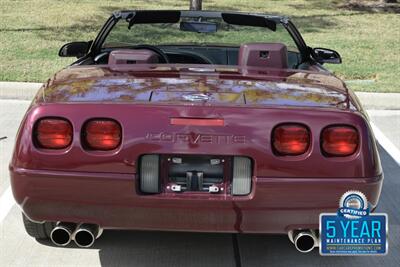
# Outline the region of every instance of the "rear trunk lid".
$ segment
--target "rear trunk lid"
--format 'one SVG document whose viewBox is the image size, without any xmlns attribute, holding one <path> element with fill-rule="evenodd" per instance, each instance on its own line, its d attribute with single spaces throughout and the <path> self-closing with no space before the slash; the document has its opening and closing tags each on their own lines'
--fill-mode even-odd
<svg viewBox="0 0 400 267">
<path fill-rule="evenodd" d="M 122 102 L 159 105 L 160 104 L 222 106 L 284 106 L 330 108 L 343 109 L 355 109 L 347 90 L 341 81 L 332 75 L 291 70 L 254 70 L 250 71 L 234 68 L 213 69 L 201 68 L 154 68 L 134 70 L 117 70 L 102 66 L 104 67 L 70 67 L 60 72 L 41 89 L 37 97 L 38 102 L 54 103 L 67 102 Z"/>
</svg>

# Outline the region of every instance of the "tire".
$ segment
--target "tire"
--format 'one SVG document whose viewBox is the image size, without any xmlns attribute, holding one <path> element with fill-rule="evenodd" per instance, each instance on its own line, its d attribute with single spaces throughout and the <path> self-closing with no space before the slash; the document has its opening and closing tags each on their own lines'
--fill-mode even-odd
<svg viewBox="0 0 400 267">
<path fill-rule="evenodd" d="M 35 238 L 38 239 L 46 240 L 50 239 L 50 234 L 55 225 L 54 223 L 50 222 L 41 223 L 37 223 L 33 222 L 26 217 L 26 215 L 22 214 L 24 226 L 26 231 L 30 236 Z"/>
</svg>

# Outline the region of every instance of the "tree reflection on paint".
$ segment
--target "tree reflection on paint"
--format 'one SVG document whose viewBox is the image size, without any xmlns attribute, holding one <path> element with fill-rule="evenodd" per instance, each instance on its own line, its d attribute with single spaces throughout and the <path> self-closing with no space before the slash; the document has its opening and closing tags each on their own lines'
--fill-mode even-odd
<svg viewBox="0 0 400 267">
<path fill-rule="evenodd" d="M 61 70 L 43 89 L 35 101 L 56 102 L 132 102 L 183 103 L 188 101 L 183 98 L 183 94 L 194 93 L 209 94 L 208 105 L 224 104 L 271 105 L 337 107 L 343 108 L 347 107 L 348 94 L 341 81 L 335 77 L 327 75 L 303 73 L 299 72 L 287 72 L 280 76 L 274 73 L 274 78 L 270 80 L 264 75 L 259 79 L 253 77 L 251 72 L 242 73 L 236 69 L 227 75 L 215 75 L 215 71 L 209 75 L 198 75 L 186 71 L 185 74 L 165 71 L 156 73 L 150 72 L 136 72 L 132 70 L 122 72 L 103 67 L 84 67 Z M 44 100 L 40 96 L 44 95 Z"/>
</svg>

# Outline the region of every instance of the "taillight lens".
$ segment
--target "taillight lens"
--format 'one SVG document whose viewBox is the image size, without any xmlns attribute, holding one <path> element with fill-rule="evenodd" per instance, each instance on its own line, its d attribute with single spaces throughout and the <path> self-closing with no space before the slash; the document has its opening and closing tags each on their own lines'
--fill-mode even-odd
<svg viewBox="0 0 400 267">
<path fill-rule="evenodd" d="M 321 145 L 323 153 L 328 156 L 348 156 L 354 154 L 358 147 L 359 143 L 359 137 L 358 133 L 356 129 L 350 126 L 330 126 L 332 127 L 325 128 L 322 133 L 321 140 Z"/>
<path fill-rule="evenodd" d="M 96 120 L 92 120 L 86 123 L 83 132 L 84 139 L 85 143 L 85 147 L 94 150 L 112 150 L 118 147 L 121 141 L 121 129 L 120 125 L 116 121 L 107 119 L 98 119 Z"/>
<path fill-rule="evenodd" d="M 67 147 L 71 144 L 73 135 L 72 127 L 70 123 L 65 119 L 53 118 L 44 118 L 37 122 L 34 133 L 35 142 L 38 147 L 48 149 L 62 149 Z"/>
<path fill-rule="evenodd" d="M 273 147 L 277 155 L 299 155 L 303 154 L 307 151 L 310 144 L 310 134 L 307 128 L 300 124 L 282 124 L 284 125 L 277 126 L 274 130 L 272 136 L 272 141 Z"/>
</svg>

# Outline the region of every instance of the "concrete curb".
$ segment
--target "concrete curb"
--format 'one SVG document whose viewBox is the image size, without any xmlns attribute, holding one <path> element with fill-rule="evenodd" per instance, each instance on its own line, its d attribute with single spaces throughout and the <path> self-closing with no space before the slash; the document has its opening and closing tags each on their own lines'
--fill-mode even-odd
<svg viewBox="0 0 400 267">
<path fill-rule="evenodd" d="M 384 109 L 389 110 L 400 110 L 400 93 L 380 93 L 360 92 L 356 92 L 356 94 L 360 100 L 362 104 L 365 109 L 376 110 L 380 110 Z"/>
<path fill-rule="evenodd" d="M 42 85 L 42 83 L 38 83 L 16 82 L 0 82 L 0 99 L 7 99 L 28 100 L 32 100 L 34 96 L 35 96 L 38 90 Z"/>
<path fill-rule="evenodd" d="M 364 109 L 379 110 L 400 110 L 400 93 L 378 93 L 360 92 L 356 92 L 356 94 L 359 98 L 363 105 Z M 8 82 L 0 82 L 0 99 L 32 100 L 38 90 L 42 84 L 40 83 L 9 82 Z"/>
</svg>

